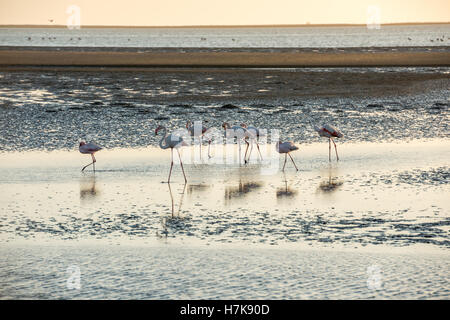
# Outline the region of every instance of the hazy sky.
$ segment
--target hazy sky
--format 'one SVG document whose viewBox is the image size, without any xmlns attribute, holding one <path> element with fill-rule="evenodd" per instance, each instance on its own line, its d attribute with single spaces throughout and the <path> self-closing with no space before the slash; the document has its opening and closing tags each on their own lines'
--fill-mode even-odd
<svg viewBox="0 0 450 320">
<path fill-rule="evenodd" d="M 314 24 L 341 23 L 358 23 L 365 24 L 367 20 L 367 9 L 369 5 L 379 6 L 381 23 L 402 22 L 450 22 L 450 0 L 287 0 L 145 0 L 0 0 L 0 24 L 52 24 L 49 20 L 53 20 L 53 24 L 66 25 L 69 15 L 66 11 L 70 5 L 77 5 L 80 9 L 81 25 L 146 25 L 150 26 L 173 25 L 240 25 L 263 24 L 303 24 L 308 22 Z"/>
</svg>

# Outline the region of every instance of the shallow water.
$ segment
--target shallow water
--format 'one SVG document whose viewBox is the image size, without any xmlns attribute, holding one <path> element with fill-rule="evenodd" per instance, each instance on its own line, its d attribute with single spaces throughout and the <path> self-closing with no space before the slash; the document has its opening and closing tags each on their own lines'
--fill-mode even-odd
<svg viewBox="0 0 450 320">
<path fill-rule="evenodd" d="M 154 240 L 164 238 L 177 243 L 191 240 L 209 244 L 220 243 L 264 243 L 268 244 L 307 243 L 312 246 L 327 242 L 332 246 L 359 247 L 367 245 L 402 246 L 425 244 L 435 248 L 449 248 L 450 209 L 448 205 L 450 144 L 448 140 L 408 143 L 366 143 L 338 145 L 341 161 L 328 164 L 327 143 L 300 146 L 300 150 L 293 154 L 300 170 L 297 174 L 289 161 L 285 173 L 281 173 L 284 157 L 279 158 L 273 145 L 262 145 L 263 163 L 254 151 L 249 165 L 239 164 L 237 146 L 230 146 L 226 149 L 231 158 L 223 158 L 221 145 L 213 146 L 211 158 L 196 159 L 198 146 L 185 148 L 182 157 L 189 182 L 185 185 L 176 160 L 171 185 L 165 183 L 169 171 L 170 159 L 169 151 L 154 148 L 105 150 L 97 154 L 97 172 L 80 173 L 80 167 L 91 158 L 72 152 L 32 152 L 6 153 L 1 156 L 1 231 L 3 241 L 34 239 L 49 241 L 56 239 L 98 239 L 110 243 L 118 243 L 127 239 Z"/>
<path fill-rule="evenodd" d="M 410 25 L 388 26 L 384 25 L 379 29 L 369 29 L 365 26 L 341 27 L 296 27 L 282 28 L 278 27 L 258 28 L 110 28 L 106 29 L 96 28 L 85 28 L 70 30 L 66 28 L 0 28 L 0 45 L 13 46 L 65 46 L 74 47 L 78 46 L 113 47 L 219 47 L 223 48 L 238 47 L 318 47 L 348 47 L 419 46 L 444 46 L 450 44 L 450 26 L 446 24 L 435 24 L 433 25 Z"/>
<path fill-rule="evenodd" d="M 0 247 L 0 298 L 5 299 L 294 299 L 448 299 L 450 295 L 449 284 L 449 256 L 411 253 L 380 253 L 274 249 L 252 248 L 216 248 L 157 246 L 67 246 L 49 246 L 24 245 Z M 79 270 L 79 290 L 69 285 L 67 278 L 73 275 L 70 270 Z"/>
</svg>

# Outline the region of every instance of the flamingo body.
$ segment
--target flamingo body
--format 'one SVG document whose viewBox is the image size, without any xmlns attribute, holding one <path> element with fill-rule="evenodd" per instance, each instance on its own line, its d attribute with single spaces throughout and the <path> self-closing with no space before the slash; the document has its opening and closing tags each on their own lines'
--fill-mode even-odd
<svg viewBox="0 0 450 320">
<path fill-rule="evenodd" d="M 251 135 L 245 127 L 245 124 L 241 124 L 241 126 L 230 126 L 227 122 L 223 122 L 222 126 L 226 133 L 230 131 L 227 130 L 231 130 L 232 135 L 234 138 L 235 136 L 239 146 L 239 162 L 241 162 L 241 140 L 243 140 L 247 145 L 247 150 L 249 145 L 249 144 L 247 140 Z M 247 161 L 244 156 L 245 164 Z"/>
<path fill-rule="evenodd" d="M 249 138 L 251 143 L 251 146 L 247 161 L 246 159 L 245 161 L 246 163 L 249 161 L 253 147 L 253 142 L 255 142 L 261 159 L 262 161 L 262 155 L 259 146 L 259 138 L 263 135 L 259 128 L 257 128 L 253 126 L 248 126 L 245 124 L 241 125 L 247 130 L 246 138 Z"/>
<path fill-rule="evenodd" d="M 180 161 L 180 163 L 186 184 L 187 181 L 183 166 L 183 165 L 180 154 L 178 149 L 183 146 L 188 146 L 188 145 L 185 141 L 184 142 L 182 137 L 177 135 L 171 134 L 167 134 L 167 129 L 163 126 L 158 126 L 156 130 L 155 131 L 155 135 L 157 135 L 160 130 L 164 131 L 163 137 L 161 139 L 159 143 L 159 146 L 163 149 L 171 149 L 171 165 L 168 179 L 168 183 L 170 183 L 171 174 L 173 166 L 173 149 L 175 148 L 178 154 Z"/>
<path fill-rule="evenodd" d="M 201 140 L 206 132 L 209 130 L 208 128 L 202 125 L 201 128 L 201 133 L 200 130 L 195 130 L 196 128 L 195 123 L 193 126 L 190 120 L 188 120 L 186 124 L 186 128 L 188 131 L 191 137 L 196 137 L 200 138 L 200 159 L 201 157 L 201 150 L 202 140 Z M 208 157 L 211 158 L 210 153 L 210 149 L 211 139 L 209 139 L 208 142 Z"/>
<path fill-rule="evenodd" d="M 288 154 L 296 169 L 297 172 L 298 170 L 298 169 L 290 153 L 292 151 L 294 151 L 300 149 L 291 142 L 282 142 L 278 141 L 276 145 L 276 150 L 281 154 L 285 153 L 285 159 L 282 171 L 284 171 Z"/>
<path fill-rule="evenodd" d="M 327 124 L 324 125 L 320 127 L 314 126 L 315 131 L 318 132 L 319 136 L 328 138 L 329 140 L 329 161 L 331 161 L 331 142 L 333 142 L 335 149 L 337 161 L 339 161 L 339 158 L 336 144 L 333 139 L 336 138 L 341 138 L 344 136 L 343 135 L 339 130 L 332 126 Z"/>
<path fill-rule="evenodd" d="M 83 167 L 81 171 L 85 171 L 83 170 L 90 165 L 93 165 L 93 170 L 95 173 L 95 164 L 96 160 L 94 154 L 102 149 L 104 149 L 103 148 L 91 142 L 89 143 L 87 143 L 83 141 L 81 141 L 79 145 L 79 152 L 83 154 L 90 154 L 92 158 L 92 163 L 90 163 L 87 165 Z"/>
</svg>

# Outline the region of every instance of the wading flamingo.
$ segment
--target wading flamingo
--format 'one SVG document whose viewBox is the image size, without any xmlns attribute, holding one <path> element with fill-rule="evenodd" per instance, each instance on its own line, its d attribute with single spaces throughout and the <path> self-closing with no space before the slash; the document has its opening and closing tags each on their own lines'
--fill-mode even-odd
<svg viewBox="0 0 450 320">
<path fill-rule="evenodd" d="M 170 183 L 171 174 L 173 166 L 173 149 L 175 148 L 178 154 L 182 170 L 184 176 L 185 182 L 186 183 L 187 181 L 184 170 L 183 165 L 180 154 L 178 149 L 183 146 L 188 146 L 188 144 L 179 136 L 171 134 L 167 134 L 167 130 L 163 125 L 162 127 L 161 125 L 157 127 L 155 131 L 155 135 L 157 135 L 160 130 L 163 130 L 163 136 L 160 140 L 159 145 L 162 149 L 166 149 L 170 148 L 171 150 L 171 165 L 168 179 L 168 183 Z"/>
<path fill-rule="evenodd" d="M 243 140 L 247 145 L 247 150 L 249 145 L 247 138 L 249 135 L 249 133 L 245 127 L 242 126 L 246 124 L 242 124 L 239 126 L 236 125 L 231 127 L 228 122 L 223 122 L 222 126 L 225 131 L 226 138 L 227 136 L 227 132 L 231 132 L 231 136 L 236 138 L 239 148 L 239 162 L 241 162 L 241 140 Z"/>
<path fill-rule="evenodd" d="M 94 154 L 102 149 L 103 148 L 93 143 L 86 143 L 85 141 L 81 141 L 79 145 L 79 149 L 80 153 L 85 154 L 90 154 L 92 158 L 92 163 L 90 163 L 87 165 L 83 167 L 81 171 L 85 171 L 83 170 L 90 165 L 93 165 L 93 170 L 95 173 L 95 164 L 96 160 Z"/>
<path fill-rule="evenodd" d="M 207 132 L 208 128 L 202 125 L 201 124 L 201 129 L 200 131 L 200 126 L 197 128 L 194 121 L 194 125 L 189 119 L 186 124 L 186 128 L 188 131 L 191 137 L 195 138 L 196 137 L 200 139 L 200 159 L 202 154 L 201 153 L 202 139 L 205 133 Z M 211 139 L 209 139 L 208 142 L 208 157 L 211 158 L 210 153 L 210 149 Z"/>
<path fill-rule="evenodd" d="M 296 169 L 297 172 L 298 170 L 298 169 L 290 153 L 292 151 L 294 151 L 300 149 L 291 142 L 282 142 L 280 141 L 276 143 L 276 149 L 280 154 L 283 153 L 285 154 L 285 159 L 282 171 L 284 171 L 287 159 L 287 154 L 290 157 Z"/>
<path fill-rule="evenodd" d="M 328 138 L 329 140 L 329 161 L 331 161 L 331 142 L 333 142 L 335 149 L 337 160 L 339 162 L 339 158 L 336 145 L 333 139 L 334 138 L 339 138 L 343 137 L 343 134 L 337 129 L 330 125 L 326 124 L 321 127 L 314 126 L 315 131 L 318 132 L 319 136 Z"/>
<path fill-rule="evenodd" d="M 246 160 L 246 156 L 248 148 L 248 144 L 246 150 L 244 157 L 245 163 L 248 163 L 250 158 L 253 147 L 253 141 L 256 143 L 260 158 L 262 161 L 262 155 L 259 146 L 259 142 L 258 144 L 259 139 L 262 135 L 262 133 L 259 128 L 257 128 L 253 126 L 247 126 L 245 123 L 240 125 L 244 128 L 247 129 L 246 138 L 247 140 L 247 137 L 250 141 L 251 143 L 250 152 L 249 150 L 248 160 Z"/>
</svg>

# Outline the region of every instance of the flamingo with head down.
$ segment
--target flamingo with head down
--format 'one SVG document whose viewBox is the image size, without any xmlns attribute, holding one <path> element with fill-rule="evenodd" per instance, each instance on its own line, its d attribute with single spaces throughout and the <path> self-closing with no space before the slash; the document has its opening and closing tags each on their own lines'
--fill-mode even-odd
<svg viewBox="0 0 450 320">
<path fill-rule="evenodd" d="M 102 149 L 103 148 L 99 146 L 91 142 L 92 143 L 86 143 L 85 141 L 81 141 L 79 145 L 79 149 L 80 153 L 85 154 L 90 154 L 92 158 L 92 163 L 90 163 L 87 165 L 83 167 L 81 171 L 85 171 L 83 170 L 90 165 L 93 165 L 93 170 L 95 173 L 95 164 L 96 160 L 94 154 Z"/>
<path fill-rule="evenodd" d="M 262 156 L 258 142 L 260 137 L 263 135 L 261 130 L 260 129 L 253 126 L 247 126 L 244 122 L 241 126 L 246 129 L 245 139 L 249 139 L 251 143 L 251 146 L 250 151 L 248 156 L 248 160 L 246 160 L 246 156 L 249 145 L 248 144 L 246 150 L 244 158 L 245 162 L 245 163 L 249 162 L 251 154 L 253 147 L 253 141 L 256 143 L 257 147 L 261 160 L 262 160 Z"/>
<path fill-rule="evenodd" d="M 282 171 L 284 171 L 287 159 L 287 154 L 290 157 L 296 169 L 297 172 L 298 170 L 298 169 L 290 153 L 292 151 L 298 150 L 299 148 L 292 143 L 294 142 L 282 142 L 280 141 L 276 143 L 276 148 L 277 152 L 286 154 L 285 155 L 285 159 Z"/>
<path fill-rule="evenodd" d="M 240 126 L 234 125 L 236 126 L 230 126 L 228 122 L 223 122 L 222 127 L 225 131 L 225 133 L 227 137 L 231 134 L 232 137 L 236 137 L 237 143 L 238 141 L 239 151 L 239 162 L 241 162 L 241 140 L 243 140 L 247 145 L 247 150 L 249 144 L 246 138 L 250 135 L 248 131 L 245 127 L 244 128 L 245 124 L 241 124 Z M 246 164 L 246 159 L 245 162 Z"/>
<path fill-rule="evenodd" d="M 331 142 L 333 142 L 335 149 L 337 160 L 339 162 L 339 158 L 337 150 L 336 144 L 333 139 L 336 138 L 341 138 L 344 136 L 343 135 L 339 130 L 332 126 L 327 124 L 323 125 L 323 126 L 319 127 L 315 125 L 314 126 L 315 131 L 318 132 L 319 136 L 328 138 L 329 140 L 329 161 L 331 161 Z"/>
</svg>

